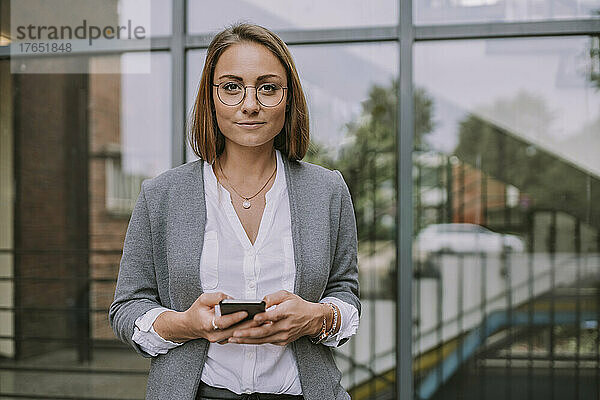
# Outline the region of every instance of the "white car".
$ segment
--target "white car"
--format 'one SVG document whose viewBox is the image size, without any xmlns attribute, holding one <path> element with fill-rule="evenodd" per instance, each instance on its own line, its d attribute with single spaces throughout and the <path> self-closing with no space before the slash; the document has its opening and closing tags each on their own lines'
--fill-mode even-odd
<svg viewBox="0 0 600 400">
<path fill-rule="evenodd" d="M 514 235 L 504 234 L 494 232 L 480 225 L 467 223 L 449 223 L 445 224 L 432 224 L 423 229 L 417 236 L 413 244 L 413 255 L 417 261 L 425 261 L 431 253 L 488 253 L 497 254 L 503 252 L 523 252 L 525 248 L 524 242 L 518 237 Z"/>
</svg>

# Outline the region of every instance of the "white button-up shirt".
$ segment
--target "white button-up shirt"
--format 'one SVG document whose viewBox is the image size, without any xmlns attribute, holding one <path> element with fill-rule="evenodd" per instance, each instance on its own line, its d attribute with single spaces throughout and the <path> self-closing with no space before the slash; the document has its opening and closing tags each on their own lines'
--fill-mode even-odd
<svg viewBox="0 0 600 400">
<path fill-rule="evenodd" d="M 207 215 L 203 248 L 200 263 L 200 279 L 204 292 L 223 292 L 237 299 L 258 299 L 282 289 L 293 292 L 296 272 L 292 239 L 290 209 L 282 155 L 276 149 L 277 171 L 273 185 L 265 195 L 266 202 L 255 243 L 251 243 L 232 204 L 231 194 L 218 183 L 211 165 L 204 161 L 204 183 Z M 284 394 L 302 394 L 296 361 L 290 346 L 279 346 L 271 344 L 252 345 L 227 343 L 222 345 L 210 342 L 206 363 L 201 377 L 202 381 L 211 386 L 228 389 L 238 394 L 256 392 Z M 154 308 L 137 319 L 133 339 L 144 351 L 153 356 L 164 353 L 180 344 L 165 340 L 154 331 L 152 325 L 155 320 L 167 308 Z M 334 297 L 326 297 L 320 301 L 334 303 L 340 310 L 340 331 L 322 343 L 329 346 L 337 346 L 339 341 L 356 333 L 359 321 L 358 312 L 355 307 Z"/>
</svg>

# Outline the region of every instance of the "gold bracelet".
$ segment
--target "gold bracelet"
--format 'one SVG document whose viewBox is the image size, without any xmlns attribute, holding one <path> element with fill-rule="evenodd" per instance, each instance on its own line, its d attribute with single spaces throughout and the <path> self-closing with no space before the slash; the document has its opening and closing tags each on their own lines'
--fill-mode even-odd
<svg viewBox="0 0 600 400">
<path fill-rule="evenodd" d="M 337 327 L 338 319 L 338 312 L 337 308 L 334 304 L 330 303 L 326 303 L 332 308 L 334 316 L 333 317 L 333 321 L 332 326 L 330 330 L 326 332 L 326 337 L 328 337 L 332 335 Z"/>
<path fill-rule="evenodd" d="M 322 327 L 320 332 L 317 336 L 313 337 L 309 337 L 310 341 L 314 344 L 319 344 L 331 335 L 335 330 L 337 326 L 338 315 L 337 308 L 331 303 L 325 303 L 332 308 L 334 315 L 333 319 L 332 328 L 327 332 L 326 325 L 327 317 L 328 316 L 324 315 Z"/>
</svg>

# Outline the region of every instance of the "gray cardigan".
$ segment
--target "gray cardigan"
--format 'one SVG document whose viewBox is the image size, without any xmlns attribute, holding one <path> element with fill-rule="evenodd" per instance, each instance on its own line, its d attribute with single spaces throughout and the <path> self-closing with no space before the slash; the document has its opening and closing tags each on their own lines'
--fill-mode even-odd
<svg viewBox="0 0 600 400">
<path fill-rule="evenodd" d="M 109 309 L 109 321 L 118 338 L 132 346 L 139 353 L 149 358 L 132 339 L 135 319 L 159 305 L 184 312 L 202 293 L 199 268 L 204 236 L 206 213 L 203 179 L 203 160 L 197 160 L 172 169 L 154 178 L 144 181 L 127 229 L 114 300 Z M 341 173 L 300 161 L 290 161 L 283 155 L 285 173 L 290 203 L 292 235 L 296 267 L 295 293 L 308 301 L 315 302 L 326 296 L 334 296 L 356 307 L 360 316 L 361 305 L 359 300 L 356 223 L 350 194 Z M 146 398 L 194 400 L 199 384 L 209 345 L 206 339 L 197 338 L 152 359 L 149 373 Z M 338 400 L 351 398 L 340 384 L 341 374 L 334 361 L 331 348 L 324 345 L 313 345 L 306 336 L 291 343 L 298 367 L 301 386 L 306 400 Z"/>
</svg>

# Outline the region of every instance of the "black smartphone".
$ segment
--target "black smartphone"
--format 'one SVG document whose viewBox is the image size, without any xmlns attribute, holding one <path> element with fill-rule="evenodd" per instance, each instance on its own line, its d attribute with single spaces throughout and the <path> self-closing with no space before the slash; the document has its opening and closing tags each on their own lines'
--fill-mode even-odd
<svg viewBox="0 0 600 400">
<path fill-rule="evenodd" d="M 220 314 L 223 315 L 234 313 L 240 311 L 246 311 L 249 315 L 242 321 L 251 320 L 257 314 L 265 311 L 265 302 L 261 300 L 254 300 L 232 299 L 224 299 L 219 302 Z"/>
</svg>

